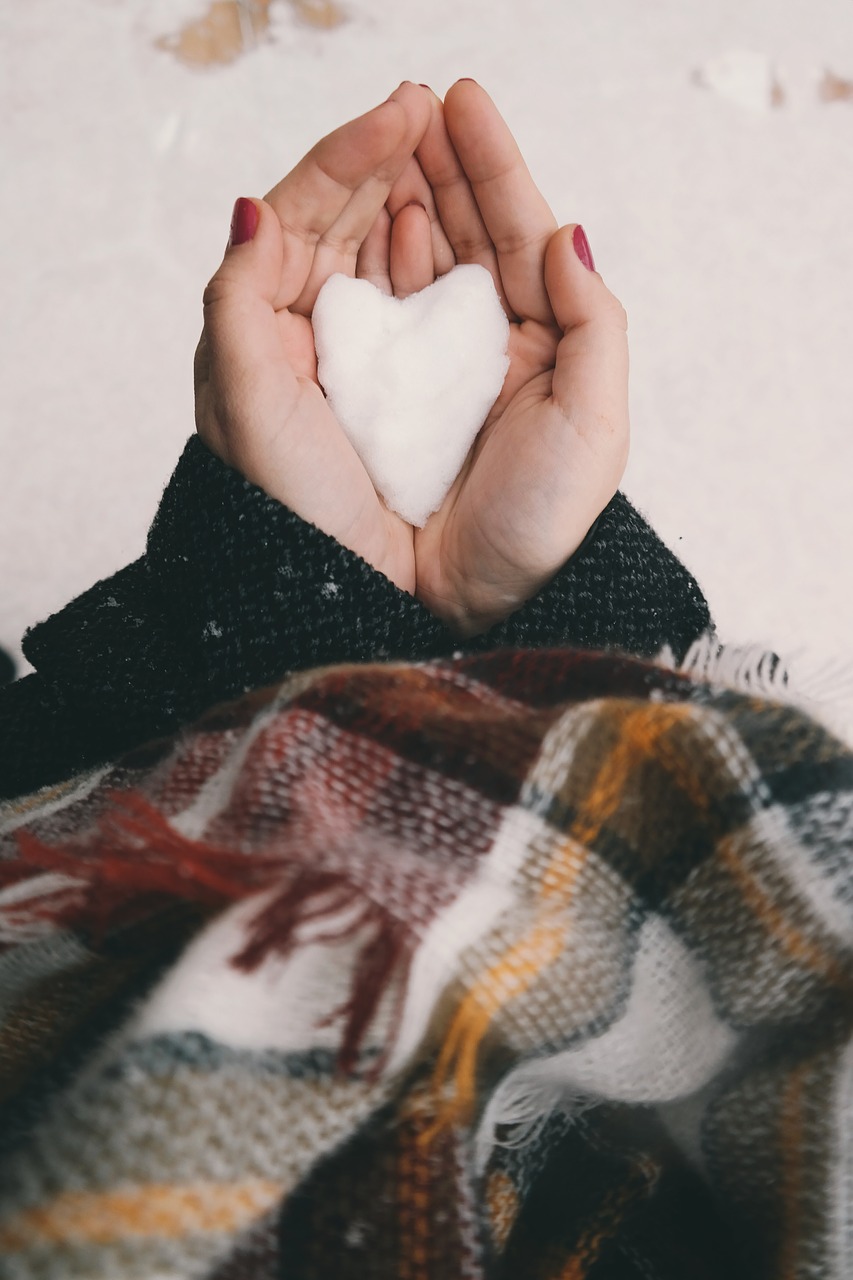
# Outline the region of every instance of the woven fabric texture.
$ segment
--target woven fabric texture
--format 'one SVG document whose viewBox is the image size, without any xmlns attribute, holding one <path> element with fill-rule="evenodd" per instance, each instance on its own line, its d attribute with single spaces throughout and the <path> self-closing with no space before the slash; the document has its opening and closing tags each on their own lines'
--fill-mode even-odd
<svg viewBox="0 0 853 1280">
<path fill-rule="evenodd" d="M 476 1278 L 845 1280 L 853 1270 L 853 755 L 803 712 L 628 657 L 540 649 L 433 662 L 315 669 L 217 708 L 191 729 L 87 776 L 0 807 L 0 1274 L 4 1280 L 206 1280 Z"/>
<path fill-rule="evenodd" d="M 711 624 L 707 605 L 695 581 L 620 492 L 612 499 L 581 546 L 537 596 L 488 632 L 462 641 L 413 596 L 401 590 L 355 554 L 297 516 L 226 465 L 194 437 L 188 443 L 161 501 L 143 557 L 95 586 L 26 634 L 23 651 L 37 671 L 0 691 L 0 797 L 9 798 L 109 760 L 151 737 L 175 731 L 217 702 L 283 678 L 287 673 L 329 663 L 430 659 L 509 646 L 577 645 L 654 656 L 667 644 L 679 658 Z"/>
</svg>

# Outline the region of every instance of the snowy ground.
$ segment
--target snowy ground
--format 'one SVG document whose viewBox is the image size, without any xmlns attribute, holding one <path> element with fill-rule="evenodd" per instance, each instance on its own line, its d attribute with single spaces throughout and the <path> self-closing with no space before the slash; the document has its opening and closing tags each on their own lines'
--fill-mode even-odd
<svg viewBox="0 0 853 1280">
<path fill-rule="evenodd" d="M 584 222 L 601 272 L 627 305 L 632 327 L 634 445 L 624 488 L 701 579 L 725 638 L 770 641 L 781 650 L 845 655 L 853 625 L 850 565 L 853 543 L 853 7 L 834 0 L 562 0 L 275 0 L 255 44 L 227 66 L 196 67 L 159 42 L 204 15 L 209 0 L 7 0 L 0 24 L 0 128 L 3 191 L 0 474 L 4 477 L 4 535 L 0 544 L 0 642 L 15 651 L 25 627 L 142 551 L 147 524 L 192 422 L 191 369 L 203 285 L 220 258 L 234 196 L 263 193 L 320 134 L 384 97 L 403 78 L 429 83 L 440 93 L 461 74 L 478 79 L 497 99 L 559 219 Z"/>
</svg>

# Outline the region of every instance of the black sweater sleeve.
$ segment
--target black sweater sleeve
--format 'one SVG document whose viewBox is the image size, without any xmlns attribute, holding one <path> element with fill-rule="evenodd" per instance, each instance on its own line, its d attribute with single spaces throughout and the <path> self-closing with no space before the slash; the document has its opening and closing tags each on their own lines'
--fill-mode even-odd
<svg viewBox="0 0 853 1280">
<path fill-rule="evenodd" d="M 25 635 L 24 652 L 37 671 L 0 691 L 0 797 L 13 796 L 60 779 L 188 722 L 210 705 L 303 668 L 342 661 L 414 660 L 506 646 L 580 645 L 652 656 L 668 643 L 679 657 L 710 622 L 707 606 L 694 580 L 620 493 L 614 497 L 579 550 L 536 597 L 487 633 L 462 641 L 421 604 L 347 549 L 298 517 L 213 456 L 196 436 L 190 440 L 165 492 L 141 559 L 98 584 Z"/>
</svg>

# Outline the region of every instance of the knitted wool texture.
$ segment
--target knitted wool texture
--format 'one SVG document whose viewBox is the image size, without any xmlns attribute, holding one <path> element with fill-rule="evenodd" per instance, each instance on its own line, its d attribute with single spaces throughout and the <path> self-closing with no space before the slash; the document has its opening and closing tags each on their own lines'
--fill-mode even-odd
<svg viewBox="0 0 853 1280">
<path fill-rule="evenodd" d="M 617 656 L 541 650 L 412 665 L 347 666 L 306 673 L 217 709 L 192 730 L 85 778 L 0 808 L 0 1272 L 6 1280 L 115 1280 L 115 1276 L 228 1280 L 498 1277 L 844 1279 L 853 1273 L 853 860 L 853 756 L 802 712 Z"/>
<path fill-rule="evenodd" d="M 0 691 L 0 796 L 10 797 L 109 759 L 146 739 L 188 723 L 216 702 L 317 664 L 435 657 L 512 646 L 574 645 L 654 656 L 666 643 L 678 657 L 710 624 L 707 606 L 694 580 L 620 493 L 613 499 L 580 549 L 534 599 L 486 634 L 462 642 L 418 602 L 353 553 L 302 520 L 215 458 L 196 436 L 188 442 L 150 532 L 145 556 L 96 586 L 27 634 L 23 650 L 37 672 Z"/>
</svg>

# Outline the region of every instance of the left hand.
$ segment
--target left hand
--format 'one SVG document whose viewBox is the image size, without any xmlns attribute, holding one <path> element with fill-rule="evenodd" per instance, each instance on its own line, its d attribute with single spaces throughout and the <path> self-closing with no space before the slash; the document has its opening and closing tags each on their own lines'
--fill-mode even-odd
<svg viewBox="0 0 853 1280">
<path fill-rule="evenodd" d="M 509 367 L 504 386 L 442 506 L 414 536 L 417 596 L 457 632 L 468 635 L 488 629 L 533 596 L 575 551 L 616 490 L 626 464 L 629 438 L 627 320 L 622 306 L 578 252 L 575 225 L 560 228 L 529 173 L 513 137 L 486 92 L 473 81 L 460 81 L 449 90 L 444 105 L 433 95 L 431 118 L 413 161 L 399 177 L 386 202 L 392 225 L 379 224 L 363 247 L 360 262 L 374 258 L 372 270 L 359 271 L 399 296 L 424 288 L 456 262 L 477 262 L 489 269 L 510 321 Z"/>
</svg>

